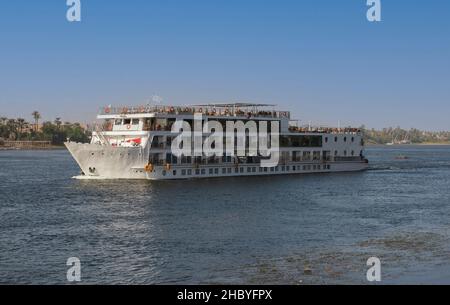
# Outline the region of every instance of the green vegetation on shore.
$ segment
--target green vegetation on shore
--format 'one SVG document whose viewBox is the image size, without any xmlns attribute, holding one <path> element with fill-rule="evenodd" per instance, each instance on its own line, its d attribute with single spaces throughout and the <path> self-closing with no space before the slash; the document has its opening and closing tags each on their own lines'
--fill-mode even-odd
<svg viewBox="0 0 450 305">
<path fill-rule="evenodd" d="M 367 144 L 385 144 L 389 143 L 396 144 L 450 144 L 450 132 L 448 131 L 433 132 L 429 131 L 423 131 L 416 129 L 405 130 L 399 127 L 395 128 L 385 128 L 381 130 L 367 129 L 363 125 L 362 129 L 364 133 L 364 138 Z"/>
<path fill-rule="evenodd" d="M 31 114 L 35 122 L 31 123 L 22 118 L 12 119 L 4 117 L 0 117 L 0 144 L 5 141 L 50 141 L 52 145 L 62 145 L 68 138 L 72 141 L 80 142 L 84 143 L 89 142 L 90 132 L 79 123 L 62 122 L 60 118 L 56 118 L 54 122 L 45 121 L 40 126 L 39 122 L 41 115 L 36 110 Z"/>
</svg>

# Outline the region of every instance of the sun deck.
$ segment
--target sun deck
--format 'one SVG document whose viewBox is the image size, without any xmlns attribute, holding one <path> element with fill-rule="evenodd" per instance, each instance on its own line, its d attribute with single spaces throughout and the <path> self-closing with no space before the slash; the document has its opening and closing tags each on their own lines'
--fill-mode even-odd
<svg viewBox="0 0 450 305">
<path fill-rule="evenodd" d="M 108 106 L 101 109 L 99 114 L 99 118 L 104 118 L 110 116 L 122 116 L 129 115 L 133 116 L 138 115 L 148 116 L 167 115 L 189 115 L 200 114 L 212 117 L 234 117 L 253 118 L 290 119 L 290 111 L 280 111 L 275 109 L 276 105 L 264 104 L 237 103 L 229 104 L 215 103 L 217 104 L 192 105 L 188 106 L 153 105 L 139 106 L 130 106 L 114 107 Z"/>
</svg>

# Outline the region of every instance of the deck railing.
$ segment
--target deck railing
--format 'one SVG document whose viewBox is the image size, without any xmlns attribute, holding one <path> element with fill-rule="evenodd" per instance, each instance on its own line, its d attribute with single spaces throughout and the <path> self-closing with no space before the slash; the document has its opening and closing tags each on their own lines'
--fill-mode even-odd
<svg viewBox="0 0 450 305">
<path fill-rule="evenodd" d="M 284 111 L 261 111 L 247 108 L 227 107 L 191 107 L 169 106 L 131 106 L 133 107 L 124 106 L 122 107 L 105 107 L 100 110 L 100 115 L 116 115 L 139 114 L 150 114 L 150 113 L 171 115 L 184 115 L 203 114 L 209 116 L 236 117 L 249 117 L 247 118 L 255 117 L 278 118 L 285 118 L 290 119 L 290 112 Z"/>
</svg>

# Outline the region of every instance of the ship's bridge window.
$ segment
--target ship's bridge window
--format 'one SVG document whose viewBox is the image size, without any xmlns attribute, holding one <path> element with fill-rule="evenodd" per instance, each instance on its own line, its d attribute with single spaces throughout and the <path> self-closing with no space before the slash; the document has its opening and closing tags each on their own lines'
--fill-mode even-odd
<svg viewBox="0 0 450 305">
<path fill-rule="evenodd" d="M 124 119 L 123 122 L 124 125 L 130 125 L 131 123 L 131 119 Z"/>
<path fill-rule="evenodd" d="M 133 119 L 132 121 L 132 125 L 139 125 L 139 119 Z"/>
<path fill-rule="evenodd" d="M 116 119 L 115 121 L 115 125 L 122 125 L 122 119 Z"/>
</svg>

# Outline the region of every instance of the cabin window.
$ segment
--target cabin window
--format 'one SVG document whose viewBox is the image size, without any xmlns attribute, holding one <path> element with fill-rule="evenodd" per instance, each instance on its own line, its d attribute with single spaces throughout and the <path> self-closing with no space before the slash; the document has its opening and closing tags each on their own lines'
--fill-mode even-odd
<svg viewBox="0 0 450 305">
<path fill-rule="evenodd" d="M 190 169 L 189 168 L 187 172 L 189 176 L 190 175 L 192 174 L 192 170 Z"/>
<path fill-rule="evenodd" d="M 205 175 L 206 174 L 206 170 L 204 169 L 202 169 L 201 172 L 202 175 Z"/>
<path fill-rule="evenodd" d="M 132 125 L 139 125 L 139 119 L 133 119 L 132 121 Z"/>
<path fill-rule="evenodd" d="M 344 137 L 344 142 L 347 142 L 347 137 Z"/>
<path fill-rule="evenodd" d="M 322 147 L 322 136 L 308 136 L 304 135 L 306 136 L 281 136 L 280 139 L 280 147 Z"/>
<path fill-rule="evenodd" d="M 212 175 L 213 173 L 213 169 L 211 167 L 209 170 L 209 174 Z"/>
<path fill-rule="evenodd" d="M 124 125 L 130 125 L 131 123 L 131 119 L 124 119 L 123 122 Z"/>
<path fill-rule="evenodd" d="M 303 160 L 306 161 L 310 161 L 311 157 L 311 153 L 309 152 L 303 152 Z"/>
<path fill-rule="evenodd" d="M 122 119 L 116 119 L 115 121 L 115 125 L 122 125 Z"/>
<path fill-rule="evenodd" d="M 338 141 L 338 137 L 335 137 L 334 140 L 336 143 Z"/>
<path fill-rule="evenodd" d="M 353 136 L 351 139 L 351 142 L 354 142 L 355 138 Z"/>
<path fill-rule="evenodd" d="M 186 174 L 186 170 L 182 170 L 182 176 L 185 176 Z"/>
<path fill-rule="evenodd" d="M 226 174 L 226 168 L 222 168 L 222 174 Z"/>
<path fill-rule="evenodd" d="M 175 170 L 173 170 L 173 175 L 176 176 L 177 175 L 177 171 Z"/>
<path fill-rule="evenodd" d="M 314 151 L 313 154 L 313 160 L 315 161 L 320 160 L 320 151 Z"/>
<path fill-rule="evenodd" d="M 325 137 L 325 143 L 328 143 L 328 137 Z"/>
<path fill-rule="evenodd" d="M 227 168 L 229 169 L 227 170 L 229 174 L 233 171 L 232 170 L 231 168 Z"/>
<path fill-rule="evenodd" d="M 351 151 L 351 155 L 354 156 L 355 152 L 353 151 Z"/>
</svg>

